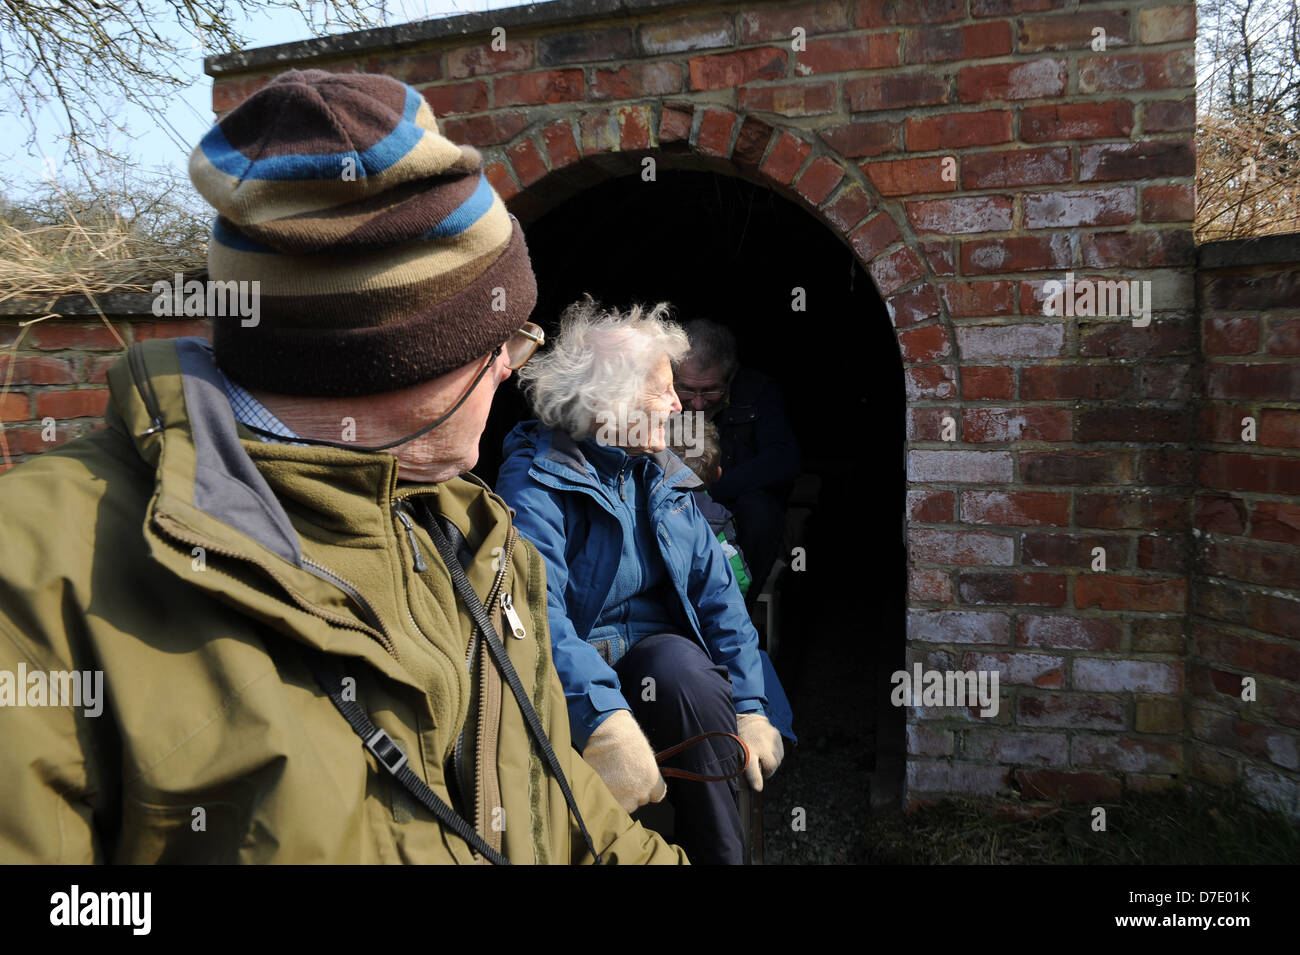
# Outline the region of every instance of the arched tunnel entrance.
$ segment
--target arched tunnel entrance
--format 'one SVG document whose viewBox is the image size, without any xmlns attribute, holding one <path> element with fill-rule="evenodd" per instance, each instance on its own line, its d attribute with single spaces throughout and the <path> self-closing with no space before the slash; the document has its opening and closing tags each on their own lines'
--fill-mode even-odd
<svg viewBox="0 0 1300 955">
<path fill-rule="evenodd" d="M 799 742 L 763 793 L 766 862 L 864 862 L 862 831 L 870 803 L 895 799 L 901 787 L 902 711 L 887 707 L 888 673 L 904 666 L 905 559 L 902 540 L 904 400 L 902 367 L 894 331 L 875 287 L 848 247 L 808 212 L 767 188 L 717 172 L 661 169 L 652 183 L 635 174 L 610 179 L 575 194 L 524 226 L 540 292 L 533 320 L 553 335 L 560 310 L 586 293 L 611 306 L 669 301 L 681 322 L 704 316 L 729 326 L 736 336 L 742 362 L 779 382 L 807 475 L 794 497 L 815 495 L 800 541 L 807 568 L 782 580 L 782 639 L 774 662 L 791 700 Z M 501 389 L 485 433 L 477 472 L 491 483 L 500 462 L 501 440 L 516 422 L 531 415 L 511 380 Z M 795 310 L 799 289 L 805 310 Z"/>
</svg>

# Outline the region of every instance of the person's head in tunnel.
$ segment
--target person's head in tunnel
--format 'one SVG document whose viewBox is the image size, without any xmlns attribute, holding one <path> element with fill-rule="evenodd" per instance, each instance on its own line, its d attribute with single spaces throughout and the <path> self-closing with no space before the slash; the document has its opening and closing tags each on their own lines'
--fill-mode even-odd
<svg viewBox="0 0 1300 955">
<path fill-rule="evenodd" d="M 728 389 L 739 365 L 735 338 L 732 332 L 724 326 L 706 319 L 695 319 L 686 324 L 686 333 L 690 341 L 690 350 L 682 359 L 675 370 L 675 381 L 679 397 L 687 410 L 702 412 L 712 417 L 724 405 Z"/>
</svg>

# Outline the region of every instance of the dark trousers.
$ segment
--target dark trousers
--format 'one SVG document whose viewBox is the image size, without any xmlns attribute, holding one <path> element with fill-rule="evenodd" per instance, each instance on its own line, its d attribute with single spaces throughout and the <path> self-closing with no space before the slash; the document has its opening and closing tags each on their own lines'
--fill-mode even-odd
<svg viewBox="0 0 1300 955">
<path fill-rule="evenodd" d="M 729 674 L 724 666 L 715 665 L 695 639 L 664 632 L 640 639 L 615 667 L 624 694 L 656 753 L 704 732 L 736 732 L 736 720 Z M 666 777 L 669 801 L 675 813 L 674 841 L 683 848 L 693 864 L 743 864 L 743 832 L 736 800 L 737 781 L 704 783 Z M 740 767 L 739 747 L 732 740 L 704 740 L 663 764 L 705 775 L 724 775 Z"/>
</svg>

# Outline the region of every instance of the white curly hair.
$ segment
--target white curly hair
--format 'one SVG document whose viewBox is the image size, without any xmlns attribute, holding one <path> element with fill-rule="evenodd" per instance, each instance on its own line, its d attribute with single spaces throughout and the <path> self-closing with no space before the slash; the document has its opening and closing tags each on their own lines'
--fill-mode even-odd
<svg viewBox="0 0 1300 955">
<path fill-rule="evenodd" d="M 691 347 L 685 331 L 671 319 L 671 306 L 663 301 L 649 308 L 634 304 L 622 314 L 616 309 L 603 307 L 588 294 L 563 310 L 556 339 L 516 374 L 537 418 L 548 428 L 565 432 L 577 442 L 595 433 L 598 415 L 642 410 L 641 392 L 664 354 L 674 365 Z"/>
</svg>

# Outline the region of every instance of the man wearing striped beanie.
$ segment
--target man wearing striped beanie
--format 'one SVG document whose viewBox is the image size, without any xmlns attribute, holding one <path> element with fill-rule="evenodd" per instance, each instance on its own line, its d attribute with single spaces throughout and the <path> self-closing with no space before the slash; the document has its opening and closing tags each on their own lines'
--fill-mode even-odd
<svg viewBox="0 0 1300 955">
<path fill-rule="evenodd" d="M 209 252 L 209 287 L 238 285 L 255 314 L 213 315 L 213 336 L 138 342 L 111 369 L 107 427 L 51 450 L 0 477 L 0 672 L 33 667 L 83 675 L 91 697 L 66 706 L 1 707 L 0 862 L 683 862 L 685 855 L 633 821 L 571 746 L 566 701 L 551 660 L 543 557 L 515 529 L 506 505 L 470 473 L 494 391 L 540 344 L 540 329 L 527 322 L 537 291 L 521 229 L 487 182 L 478 152 L 445 140 L 420 93 L 389 77 L 312 71 L 286 72 L 221 119 L 190 157 L 191 179 L 217 210 Z"/>
</svg>

